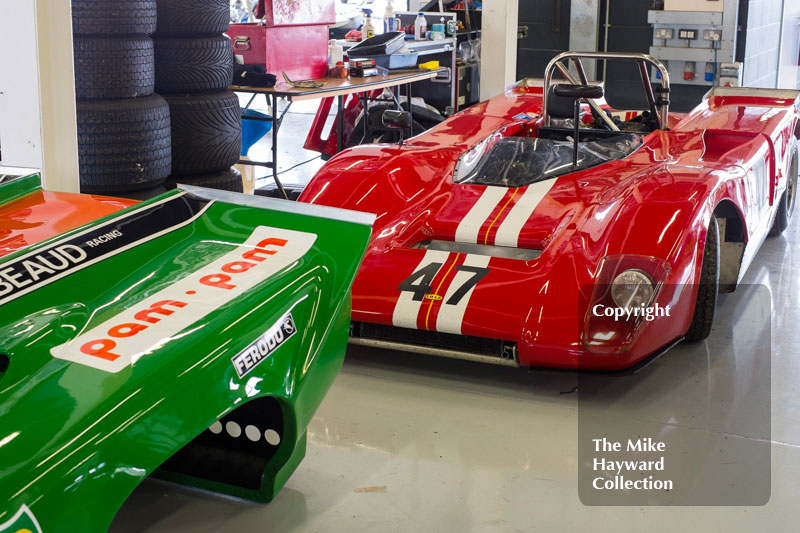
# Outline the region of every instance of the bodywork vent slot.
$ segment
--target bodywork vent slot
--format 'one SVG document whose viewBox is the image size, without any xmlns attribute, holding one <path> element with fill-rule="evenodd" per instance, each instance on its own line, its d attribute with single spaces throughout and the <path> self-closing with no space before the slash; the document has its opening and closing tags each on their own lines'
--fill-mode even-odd
<svg viewBox="0 0 800 533">
<path fill-rule="evenodd" d="M 507 341 L 404 328 L 367 323 L 353 322 L 351 330 L 351 343 L 360 345 L 474 361 L 507 366 L 518 366 L 516 342 Z"/>
<path fill-rule="evenodd" d="M 426 249 L 457 253 L 472 254 L 528 261 L 536 259 L 542 254 L 542 250 L 538 249 L 524 248 L 516 248 L 503 246 L 489 245 L 440 240 L 426 240 L 415 245 L 415 248 Z"/>
</svg>

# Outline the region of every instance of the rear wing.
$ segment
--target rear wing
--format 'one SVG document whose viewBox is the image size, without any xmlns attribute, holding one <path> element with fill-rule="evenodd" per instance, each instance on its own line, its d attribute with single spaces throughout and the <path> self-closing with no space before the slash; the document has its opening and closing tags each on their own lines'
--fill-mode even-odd
<svg viewBox="0 0 800 533">
<path fill-rule="evenodd" d="M 787 107 L 794 106 L 800 110 L 800 105 L 797 100 L 800 95 L 799 90 L 740 87 L 715 87 L 705 94 L 704 99 L 714 101 L 718 106 L 727 105 L 740 105 L 764 107 Z"/>
</svg>

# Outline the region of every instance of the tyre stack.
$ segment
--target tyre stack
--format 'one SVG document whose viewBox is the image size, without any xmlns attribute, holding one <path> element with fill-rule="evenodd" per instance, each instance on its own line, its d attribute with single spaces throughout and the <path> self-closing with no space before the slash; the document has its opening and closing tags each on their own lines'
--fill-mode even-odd
<svg viewBox="0 0 800 533">
<path fill-rule="evenodd" d="M 180 183 L 241 192 L 243 187 L 240 173 L 232 166 L 238 162 L 241 144 L 241 113 L 238 97 L 229 89 L 233 75 L 233 51 L 229 37 L 222 34 L 229 28 L 229 0 L 158 0 L 158 26 L 154 37 L 155 53 L 155 89 L 168 101 L 171 118 L 172 142 L 171 175 L 165 184 L 166 188 L 173 188 Z"/>
<path fill-rule="evenodd" d="M 153 40 L 149 37 L 156 29 L 156 0 L 116 0 L 112 5 L 103 0 L 72 0 L 73 38 L 78 141 L 81 192 L 90 193 L 109 193 L 121 196 L 163 192 L 161 185 L 171 172 L 171 134 L 169 108 L 166 101 L 154 93 L 155 70 Z"/>
</svg>

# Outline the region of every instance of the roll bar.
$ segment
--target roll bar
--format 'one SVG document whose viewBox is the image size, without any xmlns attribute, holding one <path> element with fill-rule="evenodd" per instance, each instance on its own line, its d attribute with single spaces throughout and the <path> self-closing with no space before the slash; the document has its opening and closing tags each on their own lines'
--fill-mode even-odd
<svg viewBox="0 0 800 533">
<path fill-rule="evenodd" d="M 641 79 L 651 113 L 659 118 L 660 129 L 667 129 L 668 123 L 670 83 L 668 71 L 661 62 L 649 55 L 637 53 L 601 52 L 565 52 L 558 55 L 549 62 L 545 71 L 543 92 L 544 100 L 544 126 L 550 126 L 550 117 L 548 111 L 548 93 L 556 69 L 570 84 L 589 84 L 581 60 L 582 59 L 613 60 L 628 60 L 635 61 L 639 69 Z M 594 100 L 588 99 L 587 102 L 590 106 L 612 130 L 619 131 L 619 129 Z M 658 70 L 661 77 L 661 87 L 655 90 L 659 97 L 655 96 L 648 73 L 647 62 Z M 565 64 L 570 59 L 573 63 L 580 79 L 576 80 L 571 74 Z"/>
</svg>

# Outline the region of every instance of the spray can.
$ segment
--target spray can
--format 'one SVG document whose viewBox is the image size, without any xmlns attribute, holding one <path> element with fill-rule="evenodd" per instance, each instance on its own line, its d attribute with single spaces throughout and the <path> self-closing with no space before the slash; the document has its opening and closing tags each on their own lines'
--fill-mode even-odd
<svg viewBox="0 0 800 533">
<path fill-rule="evenodd" d="M 368 9 L 364 9 L 364 11 L 366 18 L 361 30 L 362 34 L 362 41 L 372 37 L 375 35 L 375 31 L 374 27 L 372 23 L 371 16 L 372 10 Z"/>
</svg>

